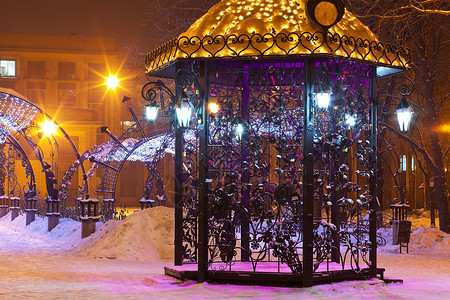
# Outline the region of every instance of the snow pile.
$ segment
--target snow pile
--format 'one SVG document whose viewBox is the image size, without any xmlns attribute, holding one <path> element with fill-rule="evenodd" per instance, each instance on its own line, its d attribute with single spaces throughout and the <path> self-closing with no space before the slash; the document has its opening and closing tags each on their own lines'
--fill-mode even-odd
<svg viewBox="0 0 450 300">
<path fill-rule="evenodd" d="M 409 252 L 414 253 L 424 253 L 428 252 L 433 253 L 450 254 L 450 235 L 442 231 L 435 227 L 430 225 L 429 213 L 425 212 L 418 212 L 420 213 L 411 214 L 410 220 L 412 224 L 409 247 Z M 386 245 L 377 249 L 382 252 L 399 252 L 399 245 L 392 245 L 393 237 L 393 232 L 392 228 L 382 228 L 377 231 L 386 241 Z"/>
<path fill-rule="evenodd" d="M 174 250 L 174 213 L 173 208 L 159 206 L 157 207 L 135 212 L 122 221 L 112 220 L 107 222 L 92 235 L 82 240 L 74 247 L 73 251 L 82 256 L 89 257 L 152 262 L 163 260 L 173 260 Z"/>
<path fill-rule="evenodd" d="M 411 233 L 410 244 L 410 248 L 415 252 L 429 252 L 446 254 L 450 254 L 450 234 L 448 234 L 435 228 L 431 226 L 427 228 L 420 228 L 415 231 Z"/>
<path fill-rule="evenodd" d="M 69 219 L 60 219 L 58 224 L 52 231 L 48 232 L 48 218 L 36 215 L 36 219 L 27 226 L 26 225 L 26 218 L 25 214 L 21 214 L 11 222 L 11 212 L 7 212 L 9 213 L 0 219 L 0 249 L 31 250 L 60 250 L 67 249 L 81 239 L 81 227 L 79 222 Z M 8 243 L 6 237 L 12 235 L 15 237 L 14 242 Z"/>
</svg>

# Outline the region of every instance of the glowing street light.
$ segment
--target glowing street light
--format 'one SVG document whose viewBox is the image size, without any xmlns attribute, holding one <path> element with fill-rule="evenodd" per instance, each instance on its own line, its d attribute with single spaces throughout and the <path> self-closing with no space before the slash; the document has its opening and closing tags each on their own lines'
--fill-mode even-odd
<svg viewBox="0 0 450 300">
<path fill-rule="evenodd" d="M 42 132 L 44 137 L 49 137 L 56 134 L 58 126 L 51 120 L 46 120 L 42 123 L 39 123 L 39 126 L 42 128 L 38 131 Z"/>
<path fill-rule="evenodd" d="M 183 91 L 181 95 L 178 103 L 176 104 L 175 109 L 176 115 L 180 128 L 189 128 L 191 117 L 192 112 L 193 110 L 189 102 L 189 99 L 185 92 Z"/>
<path fill-rule="evenodd" d="M 156 102 L 156 100 L 148 105 L 145 105 L 145 109 L 146 119 L 152 122 L 153 122 L 156 120 L 158 113 L 159 107 Z"/>
<path fill-rule="evenodd" d="M 399 124 L 399 128 L 401 132 L 406 132 L 408 131 L 411 119 L 412 119 L 413 111 L 407 102 L 405 97 L 402 97 L 402 99 L 399 104 L 396 110 L 397 118 Z"/>
<path fill-rule="evenodd" d="M 105 79 L 105 85 L 110 89 L 114 90 L 121 85 L 119 85 L 120 80 L 117 76 L 117 73 L 116 75 L 110 74 L 108 78 L 107 76 Z"/>
</svg>

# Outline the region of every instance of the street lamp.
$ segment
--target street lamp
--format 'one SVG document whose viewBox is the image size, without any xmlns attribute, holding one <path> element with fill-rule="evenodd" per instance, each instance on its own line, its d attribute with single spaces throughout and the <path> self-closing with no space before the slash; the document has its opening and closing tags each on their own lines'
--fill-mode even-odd
<svg viewBox="0 0 450 300">
<path fill-rule="evenodd" d="M 108 89 L 111 89 L 115 91 L 116 88 L 120 86 L 119 84 L 120 80 L 117 76 L 117 75 L 110 74 L 108 78 L 107 76 L 105 79 L 105 85 L 107 85 Z"/>
<path fill-rule="evenodd" d="M 187 95 L 183 90 L 182 93 L 177 104 L 176 103 L 175 109 L 176 115 L 178 122 L 180 128 L 189 128 L 192 112 L 192 108 L 190 104 L 189 99 Z"/>
<path fill-rule="evenodd" d="M 145 109 L 146 119 L 150 121 L 150 122 L 154 122 L 156 120 L 158 113 L 159 107 L 155 100 L 153 102 L 147 105 L 145 105 Z"/>
<path fill-rule="evenodd" d="M 407 99 L 403 96 L 396 110 L 397 118 L 399 124 L 399 128 L 401 132 L 407 132 L 409 128 L 410 122 L 412 118 L 413 112 L 412 108 L 410 106 L 406 100 Z"/>
<path fill-rule="evenodd" d="M 55 135 L 57 131 L 58 126 L 51 120 L 50 120 L 44 119 L 46 120 L 42 123 L 39 123 L 40 127 L 41 127 L 40 132 L 42 132 L 44 137 L 49 137 Z"/>
</svg>

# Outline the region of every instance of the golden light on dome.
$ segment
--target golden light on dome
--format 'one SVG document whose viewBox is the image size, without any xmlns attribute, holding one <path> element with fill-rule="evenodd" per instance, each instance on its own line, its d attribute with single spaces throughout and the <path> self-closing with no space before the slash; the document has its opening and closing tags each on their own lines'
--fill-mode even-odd
<svg viewBox="0 0 450 300">
<path fill-rule="evenodd" d="M 343 41 L 344 46 L 338 47 L 327 45 L 328 41 L 324 43 L 305 38 L 310 34 L 321 32 L 322 28 L 306 15 L 306 8 L 307 0 L 291 0 L 287 1 L 279 0 L 243 0 L 239 1 L 222 1 L 213 6 L 206 14 L 199 19 L 185 32 L 177 38 L 188 41 L 192 39 L 192 43 L 180 43 L 174 48 L 166 52 L 155 52 L 147 71 L 162 67 L 164 62 L 170 63 L 180 58 L 222 57 L 241 56 L 257 57 L 263 55 L 273 55 L 274 53 L 294 55 L 315 53 L 335 55 L 343 57 L 392 65 L 407 66 L 407 61 L 399 53 L 389 54 L 389 58 L 382 55 L 383 50 L 367 55 L 372 50 L 363 48 L 356 50 L 352 48 Z M 350 12 L 345 11 L 343 19 L 328 30 L 332 34 L 337 34 L 341 37 L 365 40 L 378 43 L 376 36 Z M 244 44 L 237 44 L 235 39 L 228 39 L 229 36 L 247 36 L 251 46 L 246 48 Z M 217 41 L 221 44 L 209 44 L 202 40 L 208 35 L 224 37 Z M 288 35 L 296 40 L 297 44 L 277 38 L 279 34 Z M 252 40 L 255 35 L 265 36 L 268 40 L 264 42 L 257 42 Z M 270 47 L 269 49 L 264 49 L 265 46 Z M 299 39 L 302 34 L 304 38 Z"/>
</svg>

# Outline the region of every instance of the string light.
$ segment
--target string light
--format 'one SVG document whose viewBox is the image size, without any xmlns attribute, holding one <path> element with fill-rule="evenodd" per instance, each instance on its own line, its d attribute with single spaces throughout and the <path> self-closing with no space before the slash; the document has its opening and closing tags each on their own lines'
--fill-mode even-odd
<svg viewBox="0 0 450 300">
<path fill-rule="evenodd" d="M 12 130 L 19 131 L 28 126 L 38 112 L 38 109 L 22 99 L 19 98 L 6 93 L 0 92 L 0 124 L 2 124 L 6 130 L 10 131 Z"/>
</svg>

